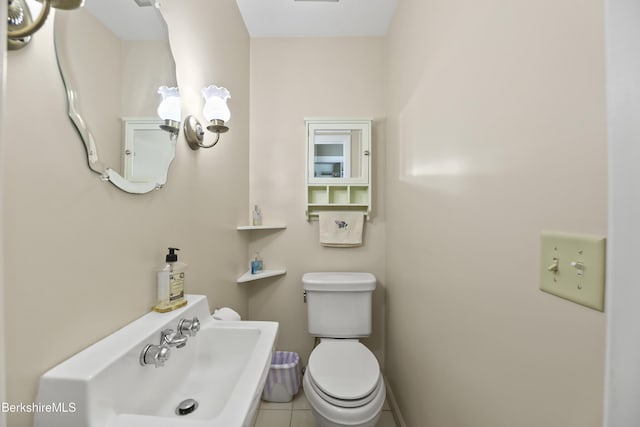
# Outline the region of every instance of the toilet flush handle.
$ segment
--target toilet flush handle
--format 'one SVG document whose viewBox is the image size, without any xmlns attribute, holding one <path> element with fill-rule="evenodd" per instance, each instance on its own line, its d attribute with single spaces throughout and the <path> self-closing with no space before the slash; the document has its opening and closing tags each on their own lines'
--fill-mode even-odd
<svg viewBox="0 0 640 427">
<path fill-rule="evenodd" d="M 303 302 L 306 303 L 307 301 L 307 293 L 305 289 L 303 292 Z"/>
</svg>

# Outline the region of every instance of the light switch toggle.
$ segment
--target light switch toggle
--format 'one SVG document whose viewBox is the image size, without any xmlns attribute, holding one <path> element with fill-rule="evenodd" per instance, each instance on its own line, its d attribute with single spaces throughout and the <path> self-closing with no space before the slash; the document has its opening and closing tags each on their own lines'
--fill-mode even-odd
<svg viewBox="0 0 640 427">
<path fill-rule="evenodd" d="M 581 277 L 584 276 L 585 267 L 584 263 L 580 262 L 579 262 L 574 261 L 569 264 L 576 269 L 576 272 L 577 276 Z"/>
<path fill-rule="evenodd" d="M 553 258 L 553 263 L 549 266 L 547 268 L 548 271 L 555 273 L 557 273 L 559 269 L 559 262 L 558 258 Z"/>
</svg>

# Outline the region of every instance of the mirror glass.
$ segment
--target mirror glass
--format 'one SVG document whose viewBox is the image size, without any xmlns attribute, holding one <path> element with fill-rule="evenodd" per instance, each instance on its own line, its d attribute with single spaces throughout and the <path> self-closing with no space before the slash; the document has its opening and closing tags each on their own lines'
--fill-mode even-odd
<svg viewBox="0 0 640 427">
<path fill-rule="evenodd" d="M 344 178 L 361 177 L 363 169 L 361 165 L 362 156 L 360 154 L 362 151 L 362 132 L 356 129 L 352 130 L 324 130 L 316 129 L 314 132 L 314 161 L 313 176 L 316 178 Z"/>
<path fill-rule="evenodd" d="M 308 154 L 307 163 L 307 183 L 338 185 L 347 184 L 362 184 L 369 183 L 371 131 L 371 122 L 365 119 L 306 119 L 307 127 Z"/>
<path fill-rule="evenodd" d="M 57 59 L 67 94 L 69 116 L 84 144 L 90 169 L 128 193 L 145 193 L 162 187 L 166 182 L 169 167 L 175 155 L 175 138 L 158 127 L 163 121 L 157 116 L 157 108 L 162 98 L 158 91 L 159 86 L 176 87 L 175 65 L 168 41 L 168 30 L 160 12 L 154 5 L 154 0 L 85 0 L 84 7 L 69 11 L 55 10 L 55 43 Z"/>
</svg>

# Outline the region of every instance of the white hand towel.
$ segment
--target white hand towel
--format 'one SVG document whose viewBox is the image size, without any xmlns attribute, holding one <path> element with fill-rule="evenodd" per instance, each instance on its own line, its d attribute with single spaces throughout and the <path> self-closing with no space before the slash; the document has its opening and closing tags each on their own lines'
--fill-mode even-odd
<svg viewBox="0 0 640 427">
<path fill-rule="evenodd" d="M 320 244 L 324 246 L 337 247 L 353 247 L 362 245 L 362 238 L 364 223 L 364 214 L 361 212 L 319 212 L 319 224 Z"/>
<path fill-rule="evenodd" d="M 223 307 L 215 310 L 214 309 L 213 318 L 217 320 L 228 321 L 237 321 L 241 320 L 241 316 L 237 312 L 232 309 L 228 307 Z"/>
</svg>

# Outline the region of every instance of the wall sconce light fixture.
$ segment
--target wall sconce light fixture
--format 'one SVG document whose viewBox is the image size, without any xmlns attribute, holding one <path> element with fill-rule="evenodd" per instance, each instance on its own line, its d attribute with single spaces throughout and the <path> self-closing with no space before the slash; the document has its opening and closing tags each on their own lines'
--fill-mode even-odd
<svg viewBox="0 0 640 427">
<path fill-rule="evenodd" d="M 205 101 L 205 105 L 203 109 L 203 115 L 210 122 L 206 129 L 216 134 L 216 138 L 211 144 L 207 145 L 203 144 L 204 138 L 204 131 L 201 124 L 195 117 L 191 115 L 186 118 L 184 124 L 184 130 L 186 139 L 190 147 L 194 150 L 201 148 L 210 148 L 216 145 L 220 138 L 220 134 L 227 132 L 230 128 L 225 124 L 230 118 L 230 111 L 226 103 L 230 96 L 229 91 L 225 88 L 212 85 L 202 89 L 202 94 Z"/>
<path fill-rule="evenodd" d="M 33 34 L 43 26 L 49 14 L 51 7 L 58 9 L 70 10 L 83 6 L 84 0 L 38 0 L 42 5 L 39 15 L 33 20 L 30 10 L 25 0 L 8 0 L 7 30 L 8 50 L 14 50 L 21 49 L 29 43 Z"/>
<path fill-rule="evenodd" d="M 158 93 L 162 96 L 162 100 L 159 105 L 157 111 L 160 118 L 164 120 L 164 123 L 159 126 L 161 129 L 170 133 L 172 139 L 177 138 L 180 129 L 181 111 L 181 106 L 179 90 L 177 87 L 172 87 L 162 86 L 158 88 Z"/>
</svg>

